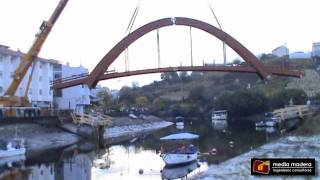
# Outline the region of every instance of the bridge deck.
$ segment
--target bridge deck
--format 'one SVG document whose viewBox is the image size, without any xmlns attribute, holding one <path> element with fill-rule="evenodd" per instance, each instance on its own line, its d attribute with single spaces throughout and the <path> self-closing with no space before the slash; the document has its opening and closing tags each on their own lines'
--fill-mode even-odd
<svg viewBox="0 0 320 180">
<path fill-rule="evenodd" d="M 210 66 L 187 66 L 169 67 L 149 69 L 124 72 L 117 72 L 107 73 L 102 75 L 99 80 L 104 80 L 122 77 L 129 76 L 145 74 L 158 73 L 166 72 L 183 71 L 205 71 L 228 72 L 234 72 L 253 73 L 257 73 L 257 71 L 254 67 L 246 65 L 229 66 L 219 65 L 214 65 Z M 88 75 L 83 75 L 81 76 L 74 76 L 60 79 L 53 81 L 52 88 L 55 89 L 61 89 L 70 87 L 83 84 L 86 84 Z M 301 77 L 303 74 L 303 72 L 295 70 L 290 70 L 282 68 L 271 66 L 265 66 L 272 75 L 284 76 L 293 77 Z"/>
</svg>

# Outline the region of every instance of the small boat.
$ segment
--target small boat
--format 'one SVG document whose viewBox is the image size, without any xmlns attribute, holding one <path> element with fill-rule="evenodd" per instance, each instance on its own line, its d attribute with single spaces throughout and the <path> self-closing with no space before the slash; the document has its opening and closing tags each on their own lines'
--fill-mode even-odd
<svg viewBox="0 0 320 180">
<path fill-rule="evenodd" d="M 177 133 L 179 134 L 174 134 L 160 138 L 160 140 L 169 142 L 173 143 L 172 142 L 176 145 L 180 142 L 183 144 L 179 146 L 172 149 L 167 150 L 162 147 L 162 151 L 161 156 L 163 160 L 167 166 L 173 166 L 191 163 L 197 160 L 199 151 L 197 147 L 196 147 L 192 144 L 186 144 L 186 141 L 191 140 L 198 139 L 199 135 L 188 133 Z"/>
<path fill-rule="evenodd" d="M 177 116 L 175 120 L 176 124 L 176 126 L 184 127 L 182 126 L 184 126 L 184 117 L 180 116 Z M 182 129 L 183 129 L 183 128 L 182 127 Z"/>
<path fill-rule="evenodd" d="M 256 127 L 265 127 L 266 126 L 264 121 L 260 121 L 255 123 Z"/>
<path fill-rule="evenodd" d="M 279 123 L 275 120 L 270 119 L 270 120 L 265 121 L 265 126 L 268 127 L 276 127 L 278 124 Z"/>
<path fill-rule="evenodd" d="M 161 172 L 162 179 L 166 179 L 170 180 L 171 179 L 175 179 L 187 177 L 188 173 L 189 174 L 200 166 L 197 162 L 192 162 L 194 163 L 187 164 L 183 166 L 169 167 L 171 166 L 165 166 Z"/>
<path fill-rule="evenodd" d="M 228 115 L 227 110 L 216 110 L 218 111 L 213 111 L 212 114 L 211 119 L 214 120 L 227 120 Z"/>
<path fill-rule="evenodd" d="M 2 150 L 0 150 L 0 158 L 5 158 L 13 156 L 23 155 L 27 152 L 26 151 L 24 144 L 24 139 L 14 139 L 6 144 L 6 149 Z"/>
</svg>

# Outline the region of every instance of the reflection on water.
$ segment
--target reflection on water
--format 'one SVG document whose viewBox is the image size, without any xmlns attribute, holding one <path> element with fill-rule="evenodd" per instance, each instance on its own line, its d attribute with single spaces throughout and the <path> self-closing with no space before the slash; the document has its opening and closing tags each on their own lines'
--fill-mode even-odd
<svg viewBox="0 0 320 180">
<path fill-rule="evenodd" d="M 91 179 L 91 174 L 92 158 L 93 158 L 92 154 L 78 154 L 71 158 L 67 158 L 60 160 L 55 161 L 57 162 L 44 163 L 40 163 L 42 162 L 31 164 L 27 161 L 22 164 L 16 165 L 10 168 L 6 167 L 5 165 L 1 167 L 2 174 L 0 175 L 0 179 L 17 179 L 40 180 L 62 180 L 67 179 L 86 180 Z"/>
<path fill-rule="evenodd" d="M 222 162 L 233 157 L 265 143 L 271 139 L 278 138 L 277 133 L 272 130 L 256 131 L 253 123 L 218 121 L 220 122 L 204 121 L 195 121 L 191 122 L 186 120 L 183 129 L 178 129 L 174 126 L 140 137 L 134 141 L 123 143 L 120 145 L 114 145 L 102 150 L 97 150 L 90 153 L 73 153 L 67 157 L 63 151 L 56 151 L 52 153 L 53 158 L 49 158 L 48 154 L 43 155 L 35 160 L 28 160 L 21 164 L 13 164 L 12 167 L 5 165 L 0 166 L 0 179 L 11 179 L 16 176 L 31 180 L 42 179 L 60 179 L 74 179 L 78 180 L 101 179 L 158 179 L 176 176 L 191 176 L 207 169 L 208 165 Z M 171 168 L 166 167 L 160 155 L 160 151 L 161 143 L 159 138 L 176 132 L 189 132 L 199 134 L 200 138 L 192 144 L 197 146 L 203 154 L 199 159 L 199 168 L 197 163 L 181 167 Z M 213 150 L 214 149 L 216 153 L 207 153 Z"/>
</svg>

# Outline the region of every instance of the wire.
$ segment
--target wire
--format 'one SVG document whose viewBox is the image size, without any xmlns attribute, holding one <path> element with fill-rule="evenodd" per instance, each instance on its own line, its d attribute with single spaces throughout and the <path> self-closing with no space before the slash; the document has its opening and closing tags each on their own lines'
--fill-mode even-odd
<svg viewBox="0 0 320 180">
<path fill-rule="evenodd" d="M 207 1 L 207 3 L 210 9 L 210 10 L 214 17 L 220 29 L 222 30 L 222 28 L 220 23 L 215 13 L 214 12 L 212 7 L 208 0 Z M 223 42 L 223 53 L 224 65 L 226 65 L 226 48 L 224 40 L 222 40 Z"/>
</svg>

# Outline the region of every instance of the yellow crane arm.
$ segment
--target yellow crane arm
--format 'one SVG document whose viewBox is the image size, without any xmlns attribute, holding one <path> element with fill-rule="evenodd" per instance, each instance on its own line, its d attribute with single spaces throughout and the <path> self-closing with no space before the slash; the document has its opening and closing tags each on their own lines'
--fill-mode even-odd
<svg viewBox="0 0 320 180">
<path fill-rule="evenodd" d="M 55 23 L 58 18 L 66 5 L 68 1 L 69 0 L 61 0 L 48 21 L 44 21 L 41 25 L 40 27 L 40 31 L 36 34 L 36 37 L 34 42 L 27 53 L 23 56 L 19 65 L 17 69 L 15 70 L 12 82 L 7 90 L 4 95 L 9 98 L 15 95 L 16 92 L 21 82 L 25 76 L 28 70 L 34 61 L 37 57 L 42 47 L 42 46 L 51 30 Z"/>
</svg>

